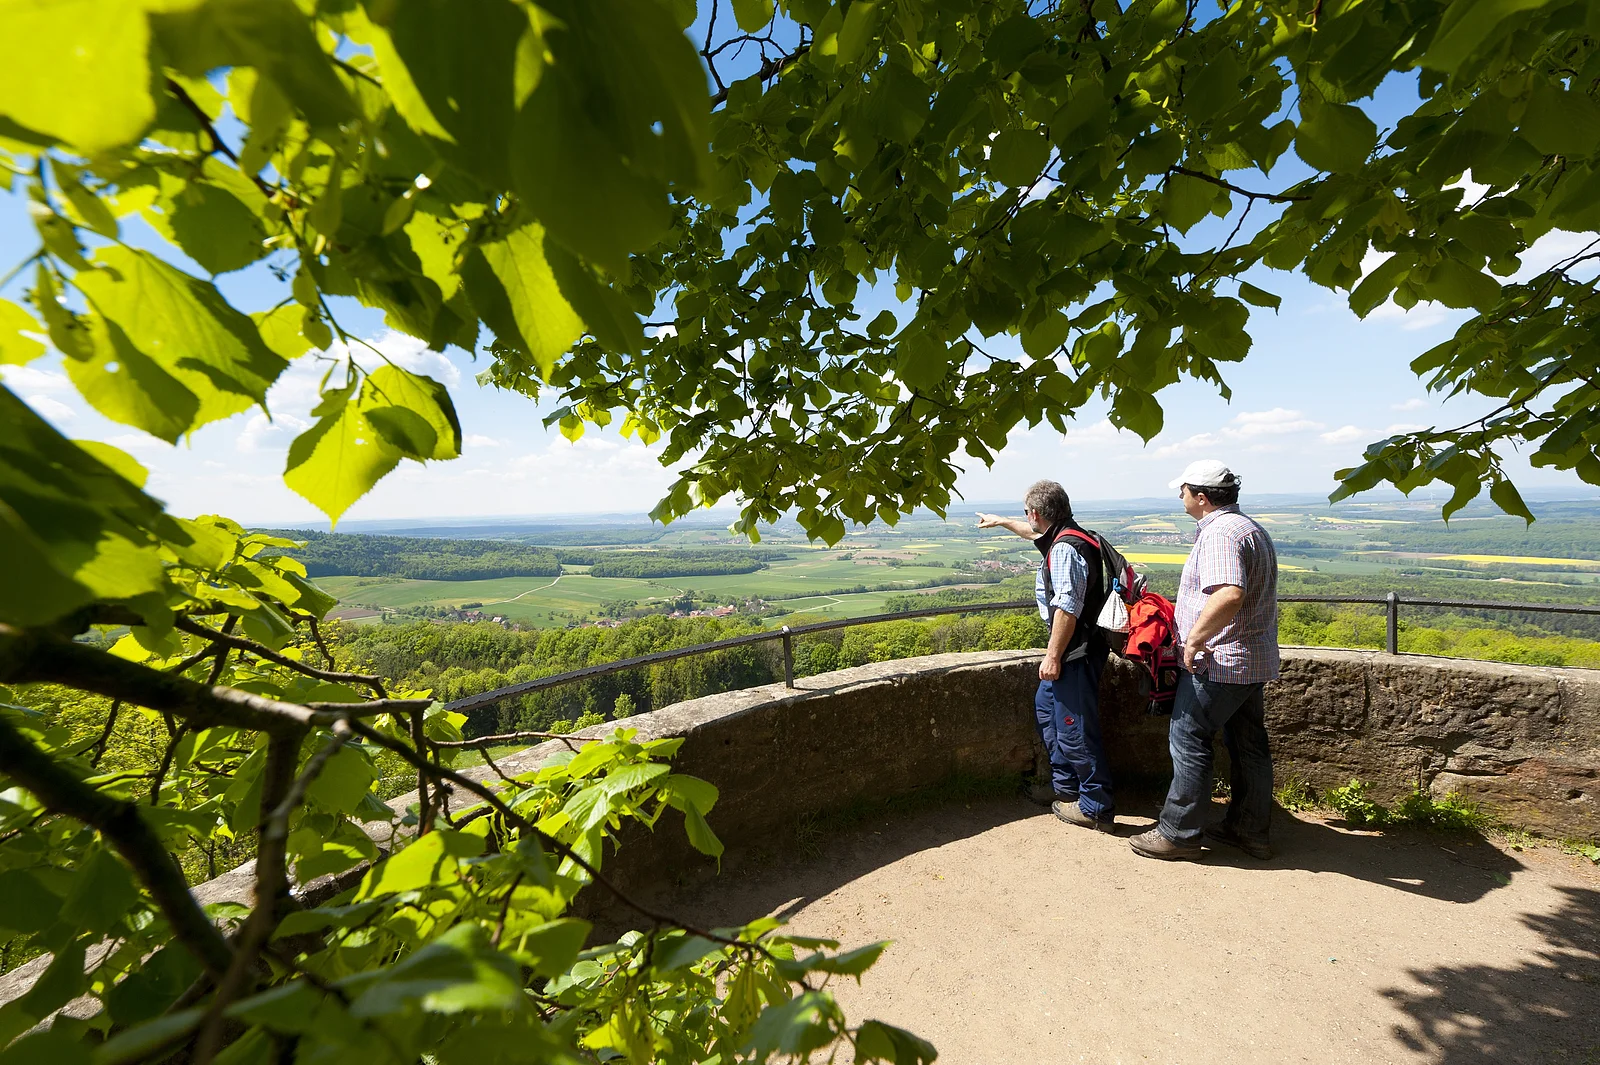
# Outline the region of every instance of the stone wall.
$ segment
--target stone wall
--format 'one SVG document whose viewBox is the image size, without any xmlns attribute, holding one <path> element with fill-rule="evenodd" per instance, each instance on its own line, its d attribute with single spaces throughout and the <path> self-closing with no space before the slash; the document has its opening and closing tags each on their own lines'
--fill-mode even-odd
<svg viewBox="0 0 1600 1065">
<path fill-rule="evenodd" d="M 1031 719 L 1038 651 L 945 655 L 876 664 L 798 680 L 794 691 L 777 685 L 705 697 L 630 719 L 643 738 L 684 736 L 674 769 L 709 779 L 722 793 L 710 821 L 736 861 L 743 852 L 783 849 L 802 818 L 939 785 L 956 776 L 993 777 L 1033 770 L 1040 754 Z M 1454 791 L 1484 802 L 1510 823 L 1557 837 L 1600 837 L 1600 672 L 1505 665 L 1359 651 L 1285 649 L 1282 680 L 1268 687 L 1267 710 L 1280 782 L 1294 775 L 1320 790 L 1358 777 L 1372 784 L 1375 799 L 1389 802 L 1420 782 L 1438 796 Z M 1101 687 L 1108 754 L 1120 782 L 1163 786 L 1170 775 L 1165 718 L 1146 716 L 1132 667 L 1113 658 Z M 712 866 L 689 848 L 673 823 L 623 848 L 619 880 L 639 884 L 697 876 Z M 514 766 L 530 769 L 555 749 L 550 743 L 513 757 Z M 1219 745 L 1218 772 L 1226 774 L 1226 755 Z"/>
</svg>

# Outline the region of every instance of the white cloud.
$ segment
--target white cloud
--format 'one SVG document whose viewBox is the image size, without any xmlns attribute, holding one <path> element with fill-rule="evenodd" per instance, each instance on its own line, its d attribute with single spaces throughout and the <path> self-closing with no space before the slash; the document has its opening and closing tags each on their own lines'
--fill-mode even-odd
<svg viewBox="0 0 1600 1065">
<path fill-rule="evenodd" d="M 0 377 L 9 389 L 17 393 L 25 392 L 56 394 L 70 393 L 74 390 L 70 381 L 64 374 L 44 371 L 32 366 L 13 366 L 0 367 Z"/>
<path fill-rule="evenodd" d="M 1069 428 L 1062 436 L 1062 444 L 1066 446 L 1087 445 L 1100 445 L 1114 443 L 1129 443 L 1137 446 L 1141 443 L 1136 434 L 1122 430 L 1116 426 L 1108 419 L 1101 420 L 1081 428 L 1074 426 Z"/>
<path fill-rule="evenodd" d="M 1452 312 L 1442 304 L 1434 301 L 1421 301 L 1409 309 L 1402 308 L 1391 299 L 1373 310 L 1368 316 L 1368 320 L 1389 321 L 1399 321 L 1402 328 L 1409 331 L 1430 328 L 1448 320 Z"/>
<path fill-rule="evenodd" d="M 1298 410 L 1291 410 L 1279 407 L 1259 412 L 1242 412 L 1233 419 L 1233 426 L 1223 430 L 1224 435 L 1245 438 L 1269 435 L 1279 435 L 1322 428 L 1323 424 L 1308 419 Z"/>
<path fill-rule="evenodd" d="M 460 385 L 461 379 L 460 371 L 451 360 L 440 352 L 430 350 L 423 340 L 391 330 L 387 330 L 369 342 L 372 348 L 357 344 L 352 350 L 356 363 L 369 372 L 383 364 L 384 358 L 412 372 L 430 377 L 453 389 Z M 344 352 L 336 349 L 329 353 L 342 357 Z"/>
<path fill-rule="evenodd" d="M 72 408 L 48 396 L 35 394 L 25 397 L 25 402 L 39 415 L 53 422 L 68 422 L 76 419 L 76 414 Z"/>
<path fill-rule="evenodd" d="M 310 421 L 280 410 L 271 420 L 265 413 L 255 411 L 239 432 L 235 445 L 238 451 L 248 453 L 276 450 L 287 447 L 292 437 L 310 427 Z"/>
<path fill-rule="evenodd" d="M 1320 439 L 1327 444 L 1343 445 L 1368 440 L 1374 435 L 1374 431 L 1357 427 L 1353 425 L 1346 425 L 1332 431 L 1320 434 Z"/>
<path fill-rule="evenodd" d="M 1418 424 L 1408 423 L 1398 423 L 1389 425 L 1384 431 L 1385 434 L 1391 436 L 1406 433 L 1418 432 L 1427 428 L 1427 426 Z"/>
<path fill-rule="evenodd" d="M 1391 405 L 1390 409 L 1398 411 L 1408 411 L 1424 409 L 1429 406 L 1428 401 L 1421 398 L 1413 397 L 1401 403 Z"/>
<path fill-rule="evenodd" d="M 124 433 L 110 438 L 105 442 L 125 451 L 157 451 L 164 452 L 170 450 L 171 446 L 164 441 L 152 436 L 142 433 Z"/>
<path fill-rule="evenodd" d="M 678 331 L 674 324 L 668 323 L 650 328 L 650 335 L 655 338 L 669 337 L 677 335 Z"/>
<path fill-rule="evenodd" d="M 464 446 L 473 447 L 493 448 L 502 446 L 501 442 L 491 437 L 480 434 L 469 434 L 464 439 Z"/>
</svg>

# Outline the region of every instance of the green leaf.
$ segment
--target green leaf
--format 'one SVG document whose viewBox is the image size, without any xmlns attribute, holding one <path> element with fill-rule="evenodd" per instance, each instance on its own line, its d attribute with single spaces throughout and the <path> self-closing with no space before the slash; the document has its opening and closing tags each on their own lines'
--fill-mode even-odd
<svg viewBox="0 0 1600 1065">
<path fill-rule="evenodd" d="M 454 296 L 461 284 L 456 256 L 466 232 L 465 224 L 424 210 L 417 210 L 403 228 L 420 263 L 424 276 L 439 286 L 443 300 L 448 300 Z"/>
<path fill-rule="evenodd" d="M 198 78 L 219 67 L 250 66 L 272 81 L 314 129 L 331 130 L 359 115 L 356 106 L 318 42 L 313 25 L 290 0 L 207 0 L 187 8 L 175 7 L 151 16 L 151 25 L 168 61 L 188 76 Z"/>
<path fill-rule="evenodd" d="M 937 1051 L 932 1044 L 903 1029 L 870 1019 L 859 1027 L 856 1034 L 856 1052 L 860 1062 L 889 1062 L 895 1065 L 928 1065 L 937 1059 Z"/>
<path fill-rule="evenodd" d="M 453 830 L 437 829 L 404 847 L 369 870 L 354 897 L 357 901 L 392 893 L 411 891 L 433 885 L 443 886 L 454 882 L 460 878 L 459 860 L 475 856 L 483 850 L 482 838 Z"/>
<path fill-rule="evenodd" d="M 1240 282 L 1239 295 L 1244 301 L 1256 306 L 1278 310 L 1281 305 L 1281 297 L 1275 295 L 1247 282 Z"/>
<path fill-rule="evenodd" d="M 1007 129 L 997 134 L 991 143 L 988 170 L 998 181 L 1011 188 L 1020 189 L 1030 186 L 1038 179 L 1050 155 L 1051 145 L 1041 129 Z"/>
<path fill-rule="evenodd" d="M 325 808 L 339 813 L 350 814 L 354 812 L 377 778 L 377 773 L 365 753 L 345 745 L 329 759 L 306 792 L 307 799 Z"/>
<path fill-rule="evenodd" d="M 290 302 L 267 312 L 259 312 L 251 316 L 256 325 L 263 341 L 269 349 L 285 360 L 293 360 L 311 350 L 311 344 L 302 333 L 303 309 Z"/>
<path fill-rule="evenodd" d="M 1167 177 L 1161 200 L 1162 217 L 1181 233 L 1185 233 L 1194 225 L 1209 214 L 1219 195 L 1226 192 L 1215 184 L 1181 174 L 1172 174 Z"/>
<path fill-rule="evenodd" d="M 148 480 L 149 472 L 146 468 L 125 451 L 105 442 L 79 439 L 74 442 L 79 448 L 138 488 L 143 488 Z M 179 519 L 179 524 L 185 524 Z"/>
<path fill-rule="evenodd" d="M 1546 6 L 1551 0 L 1458 0 L 1446 9 L 1431 43 L 1421 61 L 1422 65 L 1451 73 L 1468 61 L 1500 24 L 1513 14 Z"/>
<path fill-rule="evenodd" d="M 541 76 L 545 44 L 523 8 L 506 0 L 410 0 L 381 9 L 383 28 L 371 27 L 370 42 L 395 108 L 415 131 L 434 139 L 442 156 L 494 188 L 506 188 L 512 183 L 508 148 L 516 108 Z"/>
<path fill-rule="evenodd" d="M 1397 253 L 1389 257 L 1376 267 L 1352 290 L 1349 301 L 1352 310 L 1363 319 L 1373 310 L 1388 300 L 1395 287 L 1407 274 L 1416 262 L 1411 255 Z"/>
<path fill-rule="evenodd" d="M 1065 342 L 1070 332 L 1070 319 L 1061 311 L 1050 311 L 1036 326 L 1024 327 L 1021 336 L 1023 350 L 1033 359 L 1051 359 Z"/>
<path fill-rule="evenodd" d="M 1509 480 L 1502 478 L 1495 481 L 1490 488 L 1490 499 L 1504 512 L 1523 519 L 1527 523 L 1531 524 L 1535 519 L 1514 484 Z"/>
<path fill-rule="evenodd" d="M 668 189 L 696 187 L 708 170 L 709 104 L 705 76 L 694 47 L 675 24 L 668 9 L 652 0 L 562 0 L 544 6 L 567 27 L 548 38 L 554 59 L 519 112 L 511 146 L 515 182 L 525 201 L 555 238 L 581 256 L 617 273 L 625 269 L 629 253 L 650 246 L 664 231 L 670 220 Z"/>
<path fill-rule="evenodd" d="M 92 339 L 88 358 L 64 360 L 64 371 L 85 400 L 109 420 L 140 429 L 171 444 L 195 427 L 201 404 L 199 398 L 180 379 L 137 349 L 117 324 L 96 316 L 86 319 Z"/>
<path fill-rule="evenodd" d="M 720 858 L 724 850 L 724 846 L 710 827 L 700 809 L 693 805 L 686 803 L 683 809 L 688 838 L 692 846 L 702 853 L 715 858 Z"/>
<path fill-rule="evenodd" d="M 192 425 L 197 427 L 265 402 L 266 392 L 286 367 L 286 361 L 267 347 L 253 321 L 229 305 L 213 285 L 185 274 L 146 252 L 115 246 L 101 249 L 96 256 L 106 268 L 78 273 L 73 280 L 103 317 L 119 326 L 131 345 L 180 381 L 200 400 Z"/>
<path fill-rule="evenodd" d="M 61 898 L 46 888 L 37 875 L 26 869 L 12 869 L 0 872 L 0 897 L 7 899 L 7 905 L 0 909 L 0 928 L 14 935 L 28 935 L 44 931 L 60 919 Z"/>
<path fill-rule="evenodd" d="M 94 343 L 89 333 L 89 326 L 85 321 L 62 304 L 54 272 L 42 261 L 35 270 L 36 286 L 33 298 L 35 305 L 44 319 L 51 342 L 64 354 L 75 359 L 89 358 L 94 349 Z"/>
<path fill-rule="evenodd" d="M 367 419 L 358 403 L 347 399 L 322 416 L 313 426 L 295 438 L 288 451 L 284 480 L 286 485 L 323 511 L 335 524 L 345 511 L 397 465 L 402 455 Z"/>
<path fill-rule="evenodd" d="M 267 253 L 265 245 L 266 232 L 258 214 L 231 192 L 207 183 L 191 182 L 185 185 L 183 192 L 168 203 L 164 212 L 145 211 L 146 219 L 210 274 L 220 274 L 240 269 L 263 258 Z"/>
<path fill-rule="evenodd" d="M 348 1009 L 352 1018 L 381 1017 L 398 1013 L 415 1002 L 428 1011 L 448 1014 L 466 1011 L 494 1011 L 514 1008 L 525 1002 L 518 967 L 511 958 L 488 945 L 488 932 L 479 924 L 467 922 L 455 926 L 388 969 L 349 978 L 340 983 L 347 993 L 359 989 Z"/>
<path fill-rule="evenodd" d="M 372 372 L 362 390 L 361 412 L 383 440 L 402 454 L 419 461 L 452 459 L 460 455 L 461 427 L 447 389 L 441 383 L 387 363 Z"/>
<path fill-rule="evenodd" d="M 7 1065 L 93 1065 L 89 1043 L 65 1024 L 27 1033 L 0 1052 L 0 1061 Z"/>
<path fill-rule="evenodd" d="M 1470 307 L 1486 312 L 1499 301 L 1502 285 L 1492 277 L 1456 259 L 1444 258 L 1434 265 L 1424 282 L 1417 286 L 1426 298 L 1435 299 L 1449 307 L 1460 309 Z"/>
<path fill-rule="evenodd" d="M 23 365 L 43 354 L 46 348 L 41 341 L 20 334 L 24 332 L 45 333 L 45 328 L 23 308 L 8 300 L 0 300 L 0 365 Z"/>
<path fill-rule="evenodd" d="M 1310 91 L 1301 97 L 1302 119 L 1297 128 L 1295 143 L 1296 151 L 1302 160 L 1316 169 L 1332 172 L 1354 172 L 1363 167 L 1377 140 L 1377 129 L 1372 120 L 1360 109 L 1351 105 L 1318 101 Z"/>
<path fill-rule="evenodd" d="M 5 388 L 0 385 L 0 553 L 10 561 L 9 580 L 0 583 L 0 623 L 36 625 L 52 621 L 93 598 L 129 599 L 164 590 L 166 581 L 150 527 L 163 523 L 159 504 L 53 428 Z"/>
<path fill-rule="evenodd" d="M 94 1051 L 91 1065 L 123 1065 L 144 1059 L 197 1028 L 207 1015 L 205 1007 L 192 1007 L 159 1017 L 117 1034 Z"/>
<path fill-rule="evenodd" d="M 666 947 L 658 946 L 654 962 L 655 968 L 662 973 L 690 966 L 709 956 L 719 953 L 723 949 L 721 945 L 697 935 L 686 935 L 671 941 Z"/>
<path fill-rule="evenodd" d="M 845 953 L 833 956 L 820 956 L 807 966 L 813 970 L 840 975 L 854 976 L 858 978 L 874 965 L 883 952 L 890 944 L 886 941 L 867 945 Z"/>
<path fill-rule="evenodd" d="M 1153 395 L 1125 385 L 1117 391 L 1108 419 L 1117 427 L 1130 430 L 1137 433 L 1147 442 L 1160 433 L 1164 422 L 1164 413 L 1159 403 Z"/>
<path fill-rule="evenodd" d="M 532 223 L 509 233 L 505 239 L 483 245 L 482 252 L 504 291 L 519 336 L 521 348 L 532 358 L 541 375 L 547 378 L 556 361 L 583 333 L 585 325 L 561 292 L 543 250 L 545 232 L 538 224 Z"/>
<path fill-rule="evenodd" d="M 737 24 L 744 33 L 757 33 L 766 27 L 773 17 L 774 7 L 772 0 L 731 0 Z"/>
<path fill-rule="evenodd" d="M 878 0 L 853 0 L 846 13 L 837 38 L 837 61 L 848 65 L 854 63 L 865 54 L 877 27 Z"/>
<path fill-rule="evenodd" d="M 518 951 L 522 961 L 538 975 L 551 978 L 557 977 L 572 967 L 592 928 L 589 922 L 573 918 L 561 918 L 539 926 L 518 937 Z"/>
<path fill-rule="evenodd" d="M 656 788 L 662 799 L 680 810 L 693 807 L 703 814 L 711 813 L 720 793 L 716 787 L 703 779 L 683 774 L 670 774 L 657 781 Z"/>
<path fill-rule="evenodd" d="M 135 142 L 155 117 L 155 105 L 150 93 L 151 72 L 147 61 L 149 30 L 143 6 L 123 0 L 60 0 L 52 3 L 11 2 L 0 5 L 0 40 L 13 42 L 0 69 L 0 112 L 19 126 L 38 132 L 88 154 Z"/>
<path fill-rule="evenodd" d="M 830 999 L 819 991 L 805 991 L 788 1002 L 769 1006 L 763 1010 L 750 1030 L 749 1043 L 762 1061 L 775 1052 L 799 1059 L 830 1042 L 834 1032 L 828 1021 L 833 1012 Z"/>
<path fill-rule="evenodd" d="M 51 171 L 77 219 L 82 223 L 103 236 L 114 239 L 119 236 L 119 228 L 116 218 L 101 199 L 82 185 L 76 168 L 68 166 L 52 158 Z"/>
</svg>

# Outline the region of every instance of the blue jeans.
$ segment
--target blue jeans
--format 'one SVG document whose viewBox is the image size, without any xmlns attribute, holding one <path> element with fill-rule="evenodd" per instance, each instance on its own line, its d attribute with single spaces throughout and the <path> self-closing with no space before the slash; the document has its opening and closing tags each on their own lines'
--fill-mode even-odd
<svg viewBox="0 0 1600 1065">
<path fill-rule="evenodd" d="M 1083 658 L 1065 663 L 1057 680 L 1040 682 L 1035 699 L 1036 722 L 1050 761 L 1054 793 L 1068 802 L 1075 796 L 1084 815 L 1100 820 L 1112 820 L 1115 808 L 1110 771 L 1105 756 L 1098 711 L 1099 682 L 1107 659 L 1104 651 L 1092 651 Z"/>
<path fill-rule="evenodd" d="M 1225 822 L 1246 840 L 1267 842 L 1270 829 L 1273 772 L 1269 743 L 1264 721 L 1263 685 L 1213 682 L 1203 674 L 1185 674 L 1180 678 L 1168 733 L 1174 777 L 1159 821 L 1161 833 L 1174 843 L 1199 843 L 1211 797 L 1214 737 L 1221 728 L 1230 754 L 1232 792 Z"/>
</svg>

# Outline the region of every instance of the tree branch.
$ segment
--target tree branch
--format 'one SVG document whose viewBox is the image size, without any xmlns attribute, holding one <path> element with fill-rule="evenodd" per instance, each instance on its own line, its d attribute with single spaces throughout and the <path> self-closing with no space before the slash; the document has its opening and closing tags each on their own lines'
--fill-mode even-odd
<svg viewBox="0 0 1600 1065">
<path fill-rule="evenodd" d="M 303 705 L 278 701 L 227 687 L 206 685 L 184 677 L 167 674 L 47 632 L 0 624 L 0 683 L 53 682 L 182 717 L 194 729 L 225 725 L 274 732 L 329 725 L 344 718 L 407 713 L 428 708 L 432 700 L 382 700 L 347 703 L 316 702 Z"/>
<path fill-rule="evenodd" d="M 158 835 L 143 818 L 136 804 L 108 796 L 82 781 L 30 741 L 4 719 L 0 717 L 0 769 L 51 810 L 76 819 L 99 832 L 135 871 L 175 934 L 213 979 L 221 979 L 233 961 L 233 951 L 191 894 L 183 872 Z"/>
<path fill-rule="evenodd" d="M 1294 195 L 1256 192 L 1243 188 L 1221 178 L 1178 165 L 1168 167 L 1168 173 L 1175 173 L 1205 181 L 1250 198 L 1282 203 L 1307 201 L 1311 199 L 1310 195 Z"/>
<path fill-rule="evenodd" d="M 810 49 L 810 43 L 798 45 L 794 52 L 768 58 L 764 60 L 757 72 L 755 77 L 764 82 L 779 73 L 786 67 L 804 56 Z M 722 89 L 711 96 L 711 105 L 713 109 L 725 103 L 729 93 L 729 89 Z"/>
<path fill-rule="evenodd" d="M 317 679 L 340 683 L 360 683 L 372 688 L 379 698 L 388 698 L 381 678 L 373 675 L 318 669 L 282 654 L 252 640 L 213 630 L 186 617 L 180 617 L 175 620 L 175 627 L 185 632 L 255 656 Z"/>
</svg>

